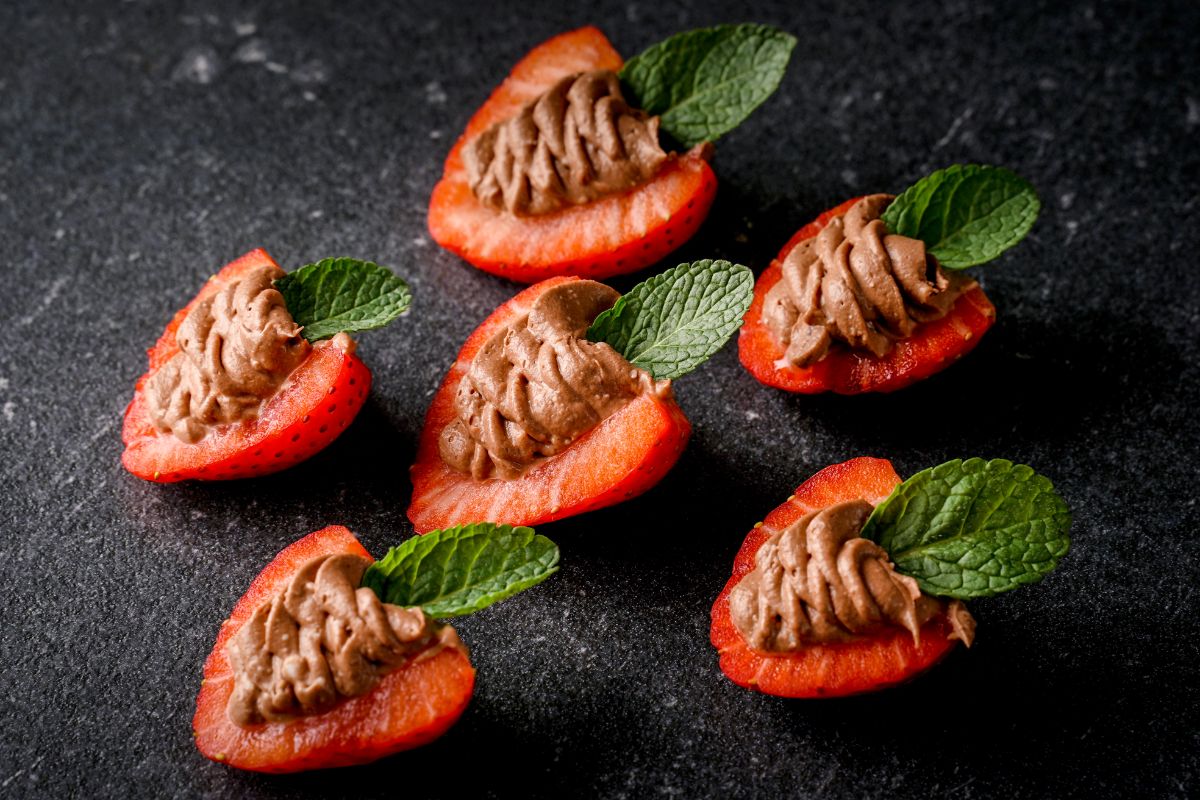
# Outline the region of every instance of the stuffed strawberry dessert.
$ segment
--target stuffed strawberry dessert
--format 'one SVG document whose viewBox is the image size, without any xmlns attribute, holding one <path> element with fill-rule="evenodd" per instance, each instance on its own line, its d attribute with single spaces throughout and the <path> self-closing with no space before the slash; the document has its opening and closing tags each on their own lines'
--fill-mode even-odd
<svg viewBox="0 0 1200 800">
<path fill-rule="evenodd" d="M 409 515 L 418 532 L 478 519 L 515 524 L 533 524 L 557 519 L 620 502 L 649 489 L 676 463 L 692 428 L 675 402 L 671 380 L 698 366 L 721 347 L 736 330 L 751 299 L 753 277 L 747 267 L 707 260 L 678 266 L 639 285 L 623 296 L 604 284 L 580 278 L 553 278 L 526 289 L 490 316 L 468 339 L 431 403 L 412 472 L 414 490 Z"/>
<path fill-rule="evenodd" d="M 845 394 L 894 391 L 941 370 L 974 348 L 995 320 L 995 309 L 978 284 L 959 270 L 994 259 L 1027 235 L 1041 207 L 1031 186 L 1009 171 L 989 166 L 958 165 L 932 174 L 897 197 L 881 193 L 851 200 L 831 210 L 797 232 L 757 281 L 754 301 L 738 340 L 741 363 L 762 383 L 798 393 L 835 392 Z"/>
<path fill-rule="evenodd" d="M 738 125 L 778 87 L 796 40 L 781 31 L 762 25 L 728 25 L 674 35 L 626 63 L 599 30 L 589 26 L 557 36 L 531 51 L 475 114 L 447 157 L 444 173 L 431 198 L 427 223 L 433 239 L 479 268 L 516 281 L 530 283 L 554 276 L 569 275 L 598 278 L 634 271 L 659 260 L 692 236 L 706 217 L 716 191 L 716 178 L 709 164 L 713 141 Z M 682 146 L 683 152 L 667 151 L 674 142 Z"/>
<path fill-rule="evenodd" d="M 924 471 L 902 483 L 887 460 L 860 457 L 825 469 L 808 480 L 750 532 L 735 559 L 733 574 L 712 608 L 711 642 L 719 652 L 721 670 L 738 685 L 769 694 L 795 698 L 836 697 L 880 689 L 906 681 L 937 663 L 958 643 L 971 646 L 976 625 L 963 600 L 994 595 L 1042 579 L 1069 548 L 1070 512 L 1049 481 L 1028 467 L 1001 460 L 958 460 Z"/>
<path fill-rule="evenodd" d="M 288 546 L 259 574 L 226 621 L 207 660 L 193 724 L 196 745 L 207 758 L 238 768 L 266 772 L 287 772 L 364 763 L 429 742 L 444 733 L 463 713 L 472 695 L 475 675 L 467 650 L 452 627 L 436 620 L 471 613 L 541 582 L 557 570 L 558 547 L 530 529 L 479 524 L 414 537 L 376 563 L 348 529 L 331 525 Z"/>
<path fill-rule="evenodd" d="M 252 251 L 223 268 L 169 324 L 149 354 L 149 369 L 138 381 L 123 422 L 124 466 L 133 474 L 150 481 L 216 480 L 265 475 L 300 462 L 330 444 L 347 426 L 362 407 L 370 387 L 371 374 L 355 354 L 356 345 L 348 333 L 383 326 L 407 309 L 411 298 L 407 285 L 383 266 L 351 259 L 329 259 L 286 274 L 263 249 Z"/>
</svg>

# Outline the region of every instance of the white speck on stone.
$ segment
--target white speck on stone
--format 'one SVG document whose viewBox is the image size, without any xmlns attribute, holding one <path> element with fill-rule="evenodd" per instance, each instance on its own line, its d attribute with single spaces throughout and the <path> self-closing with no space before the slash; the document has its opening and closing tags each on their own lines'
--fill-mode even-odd
<svg viewBox="0 0 1200 800">
<path fill-rule="evenodd" d="M 301 85 L 320 85 L 328 82 L 330 75 L 329 69 L 324 62 L 318 59 L 314 59 L 305 62 L 292 70 L 291 76 L 292 80 Z"/>
<path fill-rule="evenodd" d="M 841 178 L 846 185 L 853 186 L 858 184 L 858 175 L 855 170 L 847 168 L 841 171 Z"/>
<path fill-rule="evenodd" d="M 4 391 L 9 389 L 10 383 L 9 379 L 4 377 L 0 377 L 0 391 Z"/>
<path fill-rule="evenodd" d="M 235 21 L 233 24 L 233 29 L 236 35 L 240 37 L 250 36 L 257 32 L 257 27 L 255 23 L 247 21 Z"/>
<path fill-rule="evenodd" d="M 441 105 L 447 102 L 448 96 L 439 81 L 434 80 L 427 83 L 424 87 L 426 102 L 432 105 Z"/>
<path fill-rule="evenodd" d="M 36 308 L 29 314 L 23 317 L 19 320 L 19 324 L 23 326 L 27 326 L 31 324 L 55 302 L 68 280 L 67 276 L 62 276 L 55 280 L 51 285 Z"/>
<path fill-rule="evenodd" d="M 185 82 L 201 85 L 211 84 L 218 76 L 221 70 L 221 64 L 220 59 L 215 49 L 207 45 L 203 45 L 190 48 L 184 52 L 171 74 L 172 81 Z"/>
<path fill-rule="evenodd" d="M 745 411 L 745 418 L 749 421 L 753 421 L 758 420 L 761 416 L 758 412 L 751 410 Z"/>
<path fill-rule="evenodd" d="M 1058 89 L 1059 85 L 1057 80 L 1051 77 L 1046 77 L 1038 80 L 1038 88 L 1043 91 L 1053 91 Z"/>
<path fill-rule="evenodd" d="M 318 209 L 312 211 L 309 215 L 310 219 L 318 219 L 322 218 L 324 214 L 323 210 Z"/>
<path fill-rule="evenodd" d="M 310 90 L 305 90 L 302 94 L 303 99 L 309 102 L 314 102 L 317 98 L 316 94 Z"/>
<path fill-rule="evenodd" d="M 205 518 L 205 513 L 199 510 L 192 510 L 190 513 L 190 518 L 193 520 L 197 520 Z"/>
<path fill-rule="evenodd" d="M 55 240 L 60 240 L 64 238 L 65 234 L 65 230 L 63 228 L 59 228 L 55 230 L 54 235 Z"/>
<path fill-rule="evenodd" d="M 273 61 L 267 61 L 265 64 L 266 69 L 271 72 L 277 74 L 284 74 L 288 72 L 288 67 L 281 63 Z"/>
<path fill-rule="evenodd" d="M 1069 210 L 1073 205 L 1076 196 L 1075 192 L 1064 192 L 1059 196 L 1060 208 L 1064 210 Z"/>
<path fill-rule="evenodd" d="M 16 404 L 12 401 L 8 401 L 3 404 L 2 411 L 4 417 L 7 422 L 12 422 L 15 417 Z"/>
<path fill-rule="evenodd" d="M 939 150 L 949 144 L 962 126 L 965 121 L 969 120 L 973 113 L 973 109 L 968 106 L 959 116 L 955 118 L 947 132 L 933 147 L 934 151 Z"/>
<path fill-rule="evenodd" d="M 432 140 L 439 140 L 442 136 L 442 131 L 435 129 L 429 132 L 429 138 Z"/>
<path fill-rule="evenodd" d="M 252 38 L 239 45 L 235 50 L 232 57 L 236 62 L 248 64 L 266 62 L 270 55 L 270 48 L 265 41 L 260 38 Z"/>
<path fill-rule="evenodd" d="M 1192 128 L 1200 125 L 1200 101 L 1192 97 L 1186 98 L 1187 111 L 1185 120 L 1188 128 Z"/>
<path fill-rule="evenodd" d="M 419 247 L 424 247 L 428 245 L 428 241 L 425 237 L 421 236 L 417 236 L 412 239 L 411 242 L 414 246 Z"/>
</svg>

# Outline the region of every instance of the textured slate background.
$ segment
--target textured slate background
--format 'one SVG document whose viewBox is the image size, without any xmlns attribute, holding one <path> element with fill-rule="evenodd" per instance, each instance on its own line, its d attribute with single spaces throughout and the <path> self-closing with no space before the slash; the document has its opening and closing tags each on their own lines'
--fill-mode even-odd
<svg viewBox="0 0 1200 800">
<path fill-rule="evenodd" d="M 734 12 L 722 4 L 606 3 L 589 15 L 558 3 L 525 3 L 523 13 L 417 3 L 114 3 L 68 9 L 33 1 L 0 5 L 7 50 L 0 65 L 0 229 L 4 252 L 0 310 L 0 586 L 0 795 L 19 797 L 305 797 L 320 794 L 423 794 L 652 796 L 987 797 L 1184 796 L 1198 788 L 1196 410 L 1200 408 L 1197 189 L 1200 184 L 1200 13 L 1194 3 L 779 4 Z M 557 32 L 595 20 L 628 55 L 680 29 L 743 18 L 774 22 L 801 39 L 782 91 L 718 148 L 719 197 L 706 228 L 672 260 L 725 256 L 761 269 L 793 229 L 849 195 L 900 188 L 934 168 L 962 160 L 1007 164 L 1037 184 L 1046 208 L 1028 242 L 980 274 L 1001 318 L 970 359 L 895 397 L 795 398 L 755 384 L 728 348 L 676 386 L 696 433 L 678 468 L 652 493 L 619 507 L 543 528 L 562 544 L 564 570 L 547 585 L 460 624 L 479 671 L 478 693 L 460 724 L 435 745 L 361 769 L 280 779 L 242 774 L 202 760 L 191 744 L 190 721 L 202 663 L 222 620 L 255 573 L 288 541 L 331 522 L 348 524 L 376 554 L 409 535 L 407 470 L 428 398 L 469 330 L 517 288 L 472 269 L 428 241 L 423 214 L 444 154 L 472 111 L 528 47 Z M 1026 461 L 1052 477 L 1076 512 L 1072 553 L 1044 584 L 975 605 L 979 642 L 910 686 L 877 696 L 808 704 L 745 693 L 722 678 L 707 640 L 708 610 L 746 530 L 816 469 L 861 453 L 892 457 L 903 475 L 953 457 L 975 454 Z M 414 313 L 360 342 L 377 381 L 369 405 L 346 435 L 319 457 L 278 477 L 223 485 L 149 486 L 120 470 L 119 420 L 148 347 L 169 317 L 218 266 L 260 244 L 290 267 L 331 254 L 356 254 L 392 265 L 414 284 Z M 483 754 L 508 766 L 480 769 Z"/>
</svg>

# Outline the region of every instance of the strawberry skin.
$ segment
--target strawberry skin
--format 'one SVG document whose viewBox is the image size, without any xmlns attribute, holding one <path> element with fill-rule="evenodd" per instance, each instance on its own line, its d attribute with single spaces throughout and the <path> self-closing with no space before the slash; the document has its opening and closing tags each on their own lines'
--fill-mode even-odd
<svg viewBox="0 0 1200 800">
<path fill-rule="evenodd" d="M 708 163 L 712 146 L 703 144 L 683 155 L 673 156 L 652 180 L 623 192 L 545 215 L 521 217 L 482 206 L 471 191 L 461 153 L 464 145 L 493 124 L 505 120 L 567 75 L 598 69 L 619 70 L 624 62 L 604 35 L 592 26 L 558 35 L 532 50 L 474 115 L 446 159 L 443 176 L 432 193 L 427 223 L 432 239 L 480 269 L 525 284 L 567 274 L 596 279 L 632 272 L 658 261 L 690 238 L 702 224 L 715 198 L 717 179 Z"/>
<path fill-rule="evenodd" d="M 782 263 L 797 244 L 818 234 L 833 217 L 844 213 L 861 198 L 855 198 L 827 211 L 795 233 L 756 282 L 753 301 L 739 335 L 739 357 L 743 365 L 761 383 L 792 392 L 810 394 L 830 391 L 841 394 L 896 391 L 942 370 L 972 350 L 995 321 L 995 308 L 978 285 L 961 295 L 945 317 L 919 326 L 911 337 L 897 341 L 891 351 L 882 357 L 838 346 L 832 347 L 826 357 L 806 368 L 778 365 L 785 351 L 762 320 L 762 310 L 768 293 L 782 278 Z"/>
<path fill-rule="evenodd" d="M 940 661 L 955 645 L 947 619 L 936 617 L 921 629 L 920 644 L 915 646 L 908 631 L 887 632 L 862 641 L 816 645 L 796 654 L 766 655 L 750 649 L 732 621 L 729 605 L 729 593 L 754 567 L 754 556 L 766 540 L 810 512 L 841 502 L 861 498 L 878 505 L 901 480 L 887 460 L 863 457 L 827 467 L 799 486 L 792 495 L 749 532 L 735 559 L 732 575 L 713 605 L 710 640 L 718 652 L 721 671 L 737 685 L 768 694 L 792 698 L 838 697 L 877 690 L 907 681 Z"/>
<path fill-rule="evenodd" d="M 432 401 L 419 442 L 416 463 L 412 466 L 413 496 L 407 513 L 418 533 L 481 520 L 518 525 L 535 525 L 622 502 L 653 487 L 676 463 L 690 437 L 691 427 L 672 397 L 644 393 L 584 435 L 564 451 L 543 461 L 515 480 L 477 480 L 445 465 L 437 447 L 442 430 L 456 418 L 454 399 L 459 382 L 476 353 L 495 332 L 528 310 L 536 298 L 549 288 L 578 278 L 558 277 L 528 287 L 486 319 L 467 340 Z"/>
<path fill-rule="evenodd" d="M 266 475 L 294 465 L 326 447 L 350 424 L 365 402 L 371 383 L 370 370 L 353 354 L 342 351 L 332 339 L 317 343 L 308 357 L 269 400 L 263 404 L 256 419 L 215 429 L 195 444 L 187 444 L 170 433 L 157 430 L 148 419 L 144 389 L 151 376 L 178 351 L 174 334 L 192 307 L 234 279 L 259 266 L 276 263 L 260 248 L 223 267 L 185 308 L 177 313 L 149 353 L 149 369 L 137 382 L 134 396 L 125 413 L 122 437 L 126 447 L 121 461 L 129 472 L 154 482 L 175 482 L 189 479 L 220 480 Z"/>
<path fill-rule="evenodd" d="M 265 772 L 287 772 L 361 764 L 432 741 L 444 733 L 462 715 L 473 693 L 475 673 L 465 652 L 449 648 L 388 673 L 377 686 L 365 695 L 347 699 L 326 713 L 282 723 L 266 723 L 245 729 L 230 721 L 225 709 L 235 681 L 224 647 L 257 608 L 283 589 L 297 569 L 317 556 L 346 553 L 372 558 L 351 532 L 342 526 L 331 526 L 304 537 L 283 550 L 254 580 L 221 628 L 213 649 L 206 661 L 193 724 L 195 743 L 205 757 L 237 768 Z"/>
</svg>

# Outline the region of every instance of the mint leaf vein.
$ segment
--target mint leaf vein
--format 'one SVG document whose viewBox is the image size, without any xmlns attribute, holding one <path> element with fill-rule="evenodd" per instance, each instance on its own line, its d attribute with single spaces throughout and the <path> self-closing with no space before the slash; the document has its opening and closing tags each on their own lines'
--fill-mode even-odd
<svg viewBox="0 0 1200 800">
<path fill-rule="evenodd" d="M 752 24 L 740 24 L 693 30 L 675 35 L 653 46 L 627 62 L 619 74 L 632 101 L 650 113 L 661 116 L 661 129 L 687 147 L 717 139 L 739 125 L 778 88 L 796 42 L 796 38 L 774 27 Z"/>
<path fill-rule="evenodd" d="M 283 294 L 288 310 L 297 323 L 303 326 L 303 335 L 311 342 L 329 338 L 341 332 L 356 332 L 385 326 L 409 308 L 412 296 L 407 283 L 386 268 L 372 262 L 343 257 L 326 259 L 300 268 L 277 280 L 274 285 Z"/>
<path fill-rule="evenodd" d="M 931 254 L 947 269 L 961 269 L 990 261 L 1022 240 L 1034 224 L 1040 210 L 1040 202 L 1032 186 L 1013 172 L 999 167 L 983 165 L 954 165 L 929 175 L 907 189 L 888 206 L 882 218 L 892 233 L 922 240 Z"/>
<path fill-rule="evenodd" d="M 406 607 L 420 606 L 431 617 L 446 618 L 472 613 L 540 583 L 558 570 L 559 551 L 556 545 L 530 528 L 486 523 L 476 523 L 437 531 L 409 539 L 372 564 L 363 575 L 362 585 L 372 589 L 385 602 Z"/>
<path fill-rule="evenodd" d="M 748 268 L 725 261 L 707 259 L 675 267 L 638 285 L 621 297 L 615 305 L 598 316 L 587 332 L 588 339 L 609 344 L 634 365 L 646 370 L 657 380 L 679 377 L 697 367 L 722 347 L 739 327 L 753 297 L 754 276 Z"/>
<path fill-rule="evenodd" d="M 1047 479 L 1026 466 L 1001 459 L 987 461 L 977 458 L 952 461 L 916 474 L 896 488 L 873 512 L 860 535 L 879 543 L 889 553 L 899 572 L 914 577 L 926 593 L 961 598 L 989 596 L 1037 581 L 1054 568 L 1069 548 L 1070 511 Z"/>
</svg>

